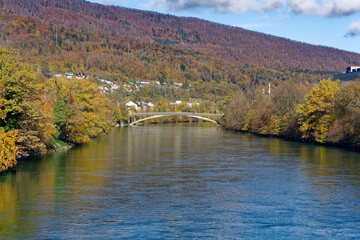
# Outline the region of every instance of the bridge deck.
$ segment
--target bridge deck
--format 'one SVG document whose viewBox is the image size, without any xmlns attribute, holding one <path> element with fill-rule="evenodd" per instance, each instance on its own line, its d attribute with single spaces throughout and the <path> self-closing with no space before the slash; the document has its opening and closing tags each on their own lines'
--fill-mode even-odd
<svg viewBox="0 0 360 240">
<path fill-rule="evenodd" d="M 148 112 L 144 113 L 130 113 L 129 116 L 155 116 L 159 115 L 166 116 L 192 116 L 209 117 L 223 117 L 224 115 L 225 114 L 220 114 L 202 113 L 184 112 Z"/>
</svg>

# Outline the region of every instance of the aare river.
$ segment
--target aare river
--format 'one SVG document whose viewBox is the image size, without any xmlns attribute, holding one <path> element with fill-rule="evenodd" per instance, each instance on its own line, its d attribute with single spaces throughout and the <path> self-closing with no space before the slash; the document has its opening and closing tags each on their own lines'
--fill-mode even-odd
<svg viewBox="0 0 360 240">
<path fill-rule="evenodd" d="M 111 134 L 83 146 L 51 155 L 23 161 L 15 168 L 0 175 L 0 239 L 360 239 L 360 153 L 342 149 L 312 145 L 225 131 L 213 125 L 186 124 L 182 125 L 161 125 L 131 128 L 114 129 Z"/>
</svg>

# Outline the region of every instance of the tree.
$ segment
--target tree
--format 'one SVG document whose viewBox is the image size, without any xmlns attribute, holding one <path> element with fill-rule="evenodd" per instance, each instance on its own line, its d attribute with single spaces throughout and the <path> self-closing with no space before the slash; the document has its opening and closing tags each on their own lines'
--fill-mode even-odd
<svg viewBox="0 0 360 240">
<path fill-rule="evenodd" d="M 333 102 L 333 111 L 336 118 L 329 131 L 328 137 L 328 141 L 337 144 L 360 147 L 360 81 L 350 83 L 338 91 Z"/>
<path fill-rule="evenodd" d="M 54 136 L 64 141 L 76 144 L 85 143 L 103 133 L 108 133 L 113 119 L 113 115 L 110 109 L 109 100 L 104 94 L 100 92 L 98 85 L 94 82 L 82 79 L 69 80 L 64 78 L 50 79 L 48 85 L 49 91 L 53 93 L 53 99 L 55 107 L 54 110 L 55 121 L 57 132 Z"/>
<path fill-rule="evenodd" d="M 1 94 L 2 100 L 0 125 L 5 131 L 18 130 L 18 136 L 20 140 L 18 144 L 19 148 L 19 153 L 20 157 L 45 151 L 47 147 L 51 145 L 51 137 L 55 130 L 53 123 L 53 117 L 52 112 L 53 107 L 51 103 L 45 95 L 45 85 L 43 80 L 37 78 L 36 74 L 30 65 L 22 63 L 22 60 L 13 53 L 6 50 L 0 49 L 0 76 Z"/>
<path fill-rule="evenodd" d="M 17 164 L 18 149 L 15 143 L 19 140 L 16 132 L 12 131 L 4 132 L 6 131 L 2 130 L 0 132 L 0 172 L 3 171 L 7 170 L 8 168 L 12 167 Z"/>
<path fill-rule="evenodd" d="M 314 86 L 311 90 L 305 97 L 305 104 L 300 104 L 298 109 L 299 117 L 300 130 L 302 133 L 302 137 L 308 139 L 316 141 L 316 142 L 325 143 L 328 131 L 335 117 L 331 110 L 332 108 L 332 102 L 334 99 L 336 94 L 340 88 L 339 84 L 338 82 L 334 82 L 329 79 L 327 80 L 323 80 L 318 84 Z"/>
<path fill-rule="evenodd" d="M 223 123 L 224 124 L 226 128 L 237 130 L 245 130 L 244 127 L 248 121 L 250 109 L 250 106 L 243 93 L 238 93 L 229 103 L 227 107 L 226 114 Z"/>
</svg>

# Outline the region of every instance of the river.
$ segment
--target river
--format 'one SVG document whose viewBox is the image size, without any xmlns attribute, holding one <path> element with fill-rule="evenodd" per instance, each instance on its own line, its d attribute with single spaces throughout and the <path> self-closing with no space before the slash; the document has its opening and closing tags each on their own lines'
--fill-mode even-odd
<svg viewBox="0 0 360 240">
<path fill-rule="evenodd" d="M 114 129 L 111 134 L 80 147 L 46 156 L 20 162 L 16 168 L 0 175 L 0 239 L 284 239 L 360 239 L 360 153 L 342 149 L 313 145 L 226 131 L 208 124 L 172 124 L 130 128 Z"/>
</svg>

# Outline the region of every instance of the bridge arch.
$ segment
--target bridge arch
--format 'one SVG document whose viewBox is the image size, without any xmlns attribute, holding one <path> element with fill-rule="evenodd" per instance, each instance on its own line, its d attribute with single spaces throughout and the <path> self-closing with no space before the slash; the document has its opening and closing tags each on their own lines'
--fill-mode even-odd
<svg viewBox="0 0 360 240">
<path fill-rule="evenodd" d="M 149 116 L 135 121 L 129 124 L 129 126 L 134 126 L 138 123 L 142 122 L 156 118 L 166 117 L 173 116 L 184 116 L 189 117 L 206 121 L 211 122 L 215 124 L 219 124 L 218 122 L 214 120 L 203 116 L 198 116 L 202 114 L 180 113 L 163 113 L 165 114 L 161 114 Z M 142 116 L 145 116 L 145 114 L 142 114 Z M 135 116 L 135 114 L 132 115 Z M 209 113 L 208 115 L 210 115 Z"/>
</svg>

